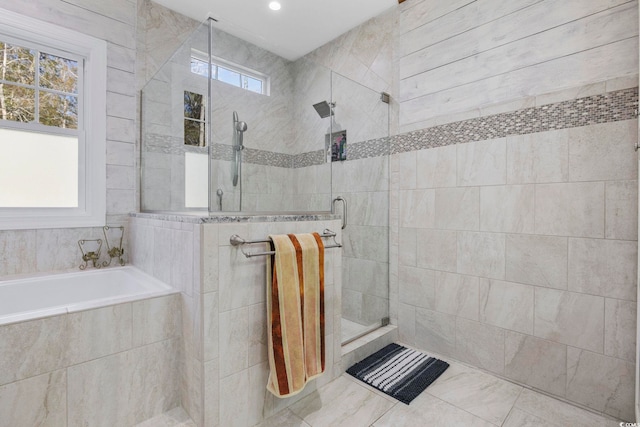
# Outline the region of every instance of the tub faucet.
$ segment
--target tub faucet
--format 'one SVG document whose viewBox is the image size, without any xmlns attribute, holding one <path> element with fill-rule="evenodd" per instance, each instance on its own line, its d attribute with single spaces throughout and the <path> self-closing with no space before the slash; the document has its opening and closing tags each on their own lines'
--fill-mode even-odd
<svg viewBox="0 0 640 427">
<path fill-rule="evenodd" d="M 79 266 L 80 270 L 85 270 L 87 267 L 89 262 L 91 262 L 94 268 L 101 268 L 102 266 L 99 262 L 100 255 L 102 244 L 102 239 L 88 240 L 83 240 L 85 239 L 77 241 L 79 246 L 82 254 L 82 259 L 84 263 Z M 93 251 L 89 251 L 85 252 L 84 247 L 86 242 L 95 242 L 97 246 L 97 250 Z"/>
</svg>

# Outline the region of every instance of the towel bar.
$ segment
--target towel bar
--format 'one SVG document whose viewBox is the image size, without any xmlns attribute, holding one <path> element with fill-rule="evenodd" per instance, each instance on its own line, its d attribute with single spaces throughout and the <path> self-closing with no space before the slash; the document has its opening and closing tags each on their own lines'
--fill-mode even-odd
<svg viewBox="0 0 640 427">
<path fill-rule="evenodd" d="M 246 240 L 242 238 L 239 235 L 235 234 L 230 237 L 230 243 L 232 246 L 242 246 L 246 244 L 250 244 L 265 243 L 271 242 L 271 239 L 251 240 Z M 343 246 L 335 240 L 337 234 L 329 229 L 325 229 L 322 234 L 319 235 L 322 237 L 333 237 L 334 244 L 324 246 L 326 250 L 326 248 L 339 248 Z M 241 247 L 240 249 L 243 254 L 248 258 L 259 256 L 274 255 L 275 251 L 256 252 L 250 253 L 245 252 Z"/>
</svg>

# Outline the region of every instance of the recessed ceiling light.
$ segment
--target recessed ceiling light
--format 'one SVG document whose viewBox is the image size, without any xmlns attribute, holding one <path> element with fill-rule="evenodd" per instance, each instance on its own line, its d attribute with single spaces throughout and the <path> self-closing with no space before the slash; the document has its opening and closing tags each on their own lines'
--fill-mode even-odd
<svg viewBox="0 0 640 427">
<path fill-rule="evenodd" d="M 273 1 L 269 3 L 269 8 L 272 10 L 276 11 L 281 9 L 281 5 L 280 3 L 276 1 Z"/>
</svg>

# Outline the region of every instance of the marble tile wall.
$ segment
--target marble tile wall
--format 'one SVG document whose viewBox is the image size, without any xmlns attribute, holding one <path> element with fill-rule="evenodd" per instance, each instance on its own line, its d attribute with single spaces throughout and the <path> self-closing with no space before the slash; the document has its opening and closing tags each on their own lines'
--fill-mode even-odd
<svg viewBox="0 0 640 427">
<path fill-rule="evenodd" d="M 562 89 L 580 88 L 585 89 L 610 79 L 637 75 L 638 2 L 622 0 L 590 2 L 588 6 L 575 8 L 569 3 L 548 4 L 529 0 L 517 0 L 505 5 L 499 0 L 487 0 L 481 7 L 475 2 L 455 3 L 456 7 L 433 0 L 413 2 L 401 6 L 399 45 L 399 73 L 400 127 L 402 132 L 428 127 L 426 123 L 447 115 L 459 114 L 467 118 L 480 116 L 480 109 L 491 108 L 498 103 L 511 103 L 510 111 L 528 107 L 532 97 Z"/>
<path fill-rule="evenodd" d="M 216 280 L 205 280 L 204 306 L 205 426 L 251 426 L 295 403 L 341 374 L 341 342 L 340 338 L 342 257 L 340 249 L 327 249 L 325 253 L 325 284 L 326 370 L 324 375 L 308 384 L 300 394 L 292 398 L 278 399 L 266 390 L 268 369 L 265 304 L 266 257 L 246 258 L 238 248 L 229 245 L 230 235 L 236 234 L 248 239 L 261 239 L 270 234 L 323 231 L 326 227 L 339 233 L 336 240 L 342 242 L 343 236 L 340 229 L 340 221 L 332 221 L 228 224 L 207 224 L 203 226 L 204 269 Z M 264 245 L 257 244 L 245 248 L 246 252 L 264 250 Z"/>
<path fill-rule="evenodd" d="M 131 239 L 131 262 L 138 268 L 170 285 L 180 292 L 177 312 L 181 313 L 181 327 L 178 332 L 181 358 L 177 362 L 179 375 L 178 379 L 180 404 L 194 421 L 202 425 L 204 418 L 204 409 L 202 401 L 204 380 L 203 351 L 203 332 L 204 326 L 202 318 L 204 300 L 203 291 L 203 281 L 205 277 L 214 281 L 212 273 L 207 274 L 202 270 L 201 229 L 199 224 L 130 217 Z"/>
<path fill-rule="evenodd" d="M 107 159 L 107 211 L 106 222 L 111 225 L 126 225 L 128 213 L 136 209 L 135 124 L 136 117 L 135 78 L 136 32 L 136 4 L 128 0 L 117 0 L 106 4 L 89 0 L 75 0 L 71 2 L 62 2 L 50 0 L 37 0 L 26 2 L 17 2 L 9 0 L 0 0 L 0 8 L 8 10 L 48 22 L 69 27 L 107 42 L 107 109 L 106 113 L 107 131 L 106 153 Z M 0 257 L 0 277 L 7 275 L 51 271 L 58 271 L 76 268 L 82 259 L 76 241 L 85 238 L 102 238 L 102 230 L 98 228 L 63 228 L 52 230 L 38 230 L 0 231 L 0 253 L 7 254 Z M 15 260 L 19 253 L 20 260 Z"/>
<path fill-rule="evenodd" d="M 179 296 L 175 294 L 167 296 L 0 326 L 0 413 L 0 426 L 53 425 L 59 426 L 110 425 L 133 425 L 180 405 L 179 365 L 181 325 Z"/>
<path fill-rule="evenodd" d="M 280 222 L 257 222 L 214 224 L 200 224 L 132 217 L 132 257 L 136 266 L 180 290 L 182 313 L 180 374 L 180 403 L 198 426 L 235 425 L 250 426 L 294 403 L 342 373 L 341 368 L 340 331 L 342 259 L 340 250 L 327 249 L 325 267 L 326 347 L 327 369 L 325 375 L 309 384 L 301 395 L 288 399 L 277 399 L 266 391 L 268 364 L 266 349 L 265 300 L 266 258 L 259 257 L 248 259 L 229 243 L 230 235 L 237 234 L 247 239 L 260 239 L 275 233 L 323 231 L 326 227 L 338 232 L 337 241 L 341 242 L 340 221 Z M 245 250 L 262 250 L 264 245 L 254 245 Z"/>
<path fill-rule="evenodd" d="M 391 158 L 391 314 L 399 326 L 400 339 L 406 343 L 469 363 L 514 381 L 624 420 L 634 419 L 635 330 L 637 263 L 637 163 L 632 151 L 637 137 L 637 120 L 631 119 L 489 139 L 393 154 Z"/>
</svg>

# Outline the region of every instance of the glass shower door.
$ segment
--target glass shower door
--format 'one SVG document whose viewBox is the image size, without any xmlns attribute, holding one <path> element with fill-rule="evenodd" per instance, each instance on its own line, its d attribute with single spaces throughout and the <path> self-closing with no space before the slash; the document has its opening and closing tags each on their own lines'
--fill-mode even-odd
<svg viewBox="0 0 640 427">
<path fill-rule="evenodd" d="M 348 202 L 348 221 L 343 233 L 342 328 L 342 343 L 349 342 L 387 323 L 389 314 L 389 159 L 388 155 L 389 117 L 388 105 L 381 100 L 381 94 L 334 72 L 332 76 L 332 99 L 335 113 L 332 119 L 331 134 L 326 137 L 328 150 L 331 154 L 333 198 L 341 197 Z"/>
</svg>

